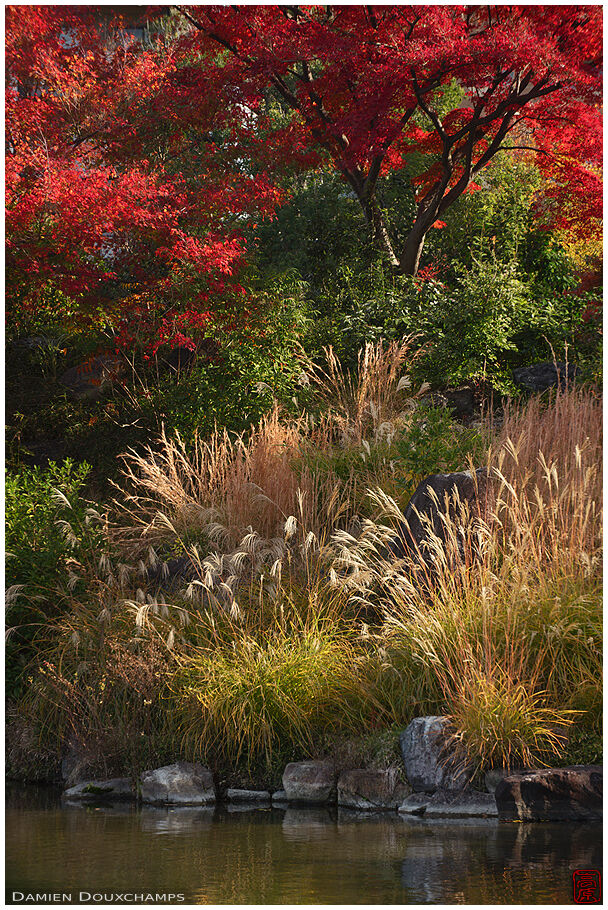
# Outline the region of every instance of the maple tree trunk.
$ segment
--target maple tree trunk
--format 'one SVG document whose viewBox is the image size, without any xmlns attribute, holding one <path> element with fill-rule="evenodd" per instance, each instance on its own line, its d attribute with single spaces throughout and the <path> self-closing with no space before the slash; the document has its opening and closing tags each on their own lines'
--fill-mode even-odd
<svg viewBox="0 0 608 910">
<path fill-rule="evenodd" d="M 375 203 L 372 203 L 370 207 L 371 213 L 372 237 L 376 247 L 388 254 L 389 260 L 392 266 L 397 268 L 399 261 L 393 249 L 391 241 L 381 211 Z"/>
<path fill-rule="evenodd" d="M 363 197 L 363 194 L 359 191 L 359 187 L 353 182 L 350 183 L 354 188 L 364 213 L 366 219 L 372 231 L 372 242 L 376 248 L 387 255 L 390 262 L 393 267 L 398 267 L 399 261 L 394 251 L 390 237 L 384 219 L 382 212 L 375 200 Z"/>
<path fill-rule="evenodd" d="M 415 224 L 407 239 L 400 258 L 395 254 L 390 237 L 381 210 L 374 201 L 364 206 L 366 217 L 372 229 L 372 237 L 374 245 L 381 251 L 387 254 L 391 266 L 396 270 L 398 274 L 415 276 L 417 273 L 426 235 L 427 229 Z"/>
<path fill-rule="evenodd" d="M 421 234 L 417 231 L 412 231 L 409 236 L 404 246 L 400 261 L 398 263 L 398 274 L 415 276 L 417 273 L 426 235 L 426 232 Z"/>
</svg>

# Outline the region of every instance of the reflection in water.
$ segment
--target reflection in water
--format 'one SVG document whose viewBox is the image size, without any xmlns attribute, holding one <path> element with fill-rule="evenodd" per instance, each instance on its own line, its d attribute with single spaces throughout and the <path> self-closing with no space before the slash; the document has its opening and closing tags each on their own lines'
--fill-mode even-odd
<svg viewBox="0 0 608 910">
<path fill-rule="evenodd" d="M 588 868 L 601 868 L 602 858 L 600 825 L 520 824 L 470 820 L 460 824 L 452 820 L 426 822 L 420 819 L 408 822 L 417 829 L 417 836 L 409 840 L 401 868 L 403 887 L 410 892 L 424 888 L 422 902 L 537 903 L 572 903 L 571 872 L 582 864 Z"/>
<path fill-rule="evenodd" d="M 192 834 L 201 829 L 210 827 L 214 817 L 214 808 L 182 807 L 174 807 L 166 808 L 150 806 L 141 807 L 139 815 L 139 820 L 142 831 L 155 834 Z"/>
<path fill-rule="evenodd" d="M 399 904 L 418 903 L 572 903 L 571 874 L 575 868 L 601 868 L 601 825 L 514 824 L 488 820 L 432 820 L 399 817 L 396 813 L 367 815 L 336 809 L 272 808 L 265 806 L 238 807 L 243 810 L 235 813 L 224 808 L 139 808 L 126 804 L 91 806 L 62 802 L 56 791 L 11 787 L 7 792 L 7 886 L 9 898 L 12 892 L 72 892 L 77 904 L 79 891 L 182 893 L 190 903 L 272 904 L 277 903 Z"/>
</svg>

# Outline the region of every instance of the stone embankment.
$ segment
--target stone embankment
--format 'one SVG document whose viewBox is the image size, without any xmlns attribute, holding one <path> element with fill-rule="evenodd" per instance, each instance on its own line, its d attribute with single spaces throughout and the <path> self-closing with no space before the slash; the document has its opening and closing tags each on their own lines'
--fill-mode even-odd
<svg viewBox="0 0 608 910">
<path fill-rule="evenodd" d="M 220 796 L 210 770 L 199 764 L 180 761 L 165 767 L 144 772 L 136 783 L 127 778 L 81 781 L 65 790 L 64 797 L 71 801 L 129 800 L 154 805 L 211 806 L 225 800 L 233 807 L 337 806 L 344 809 L 369 812 L 397 810 L 403 817 L 420 816 L 430 818 L 490 818 L 519 821 L 596 821 L 602 818 L 602 766 L 577 766 L 560 769 L 523 769 L 517 772 L 496 768 L 485 775 L 486 793 L 470 787 L 472 769 L 458 758 L 447 718 L 441 717 L 415 718 L 400 736 L 403 768 L 339 770 L 331 761 L 304 761 L 287 764 L 282 777 L 283 789 L 272 794 L 268 791 L 229 789 Z"/>
</svg>

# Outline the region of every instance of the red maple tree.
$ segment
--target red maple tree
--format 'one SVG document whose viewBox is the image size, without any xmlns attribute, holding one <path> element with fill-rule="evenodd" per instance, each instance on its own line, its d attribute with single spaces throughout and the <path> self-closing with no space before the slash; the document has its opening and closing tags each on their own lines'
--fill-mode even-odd
<svg viewBox="0 0 608 910">
<path fill-rule="evenodd" d="M 327 161 L 340 172 L 360 203 L 375 240 L 398 272 L 416 275 L 426 234 L 501 149 L 529 150 L 547 175 L 547 198 L 555 221 L 579 221 L 600 212 L 600 100 L 601 10 L 600 6 L 204 6 L 152 7 L 149 16 L 165 16 L 165 25 L 140 41 L 123 15 L 103 14 L 101 7 L 7 7 L 6 73 L 7 77 L 7 284 L 9 309 L 36 307 L 50 283 L 85 304 L 113 285 L 131 281 L 155 294 L 167 326 L 174 316 L 180 333 L 210 311 L 229 308 L 243 293 L 238 274 L 245 257 L 244 227 L 252 216 L 271 214 L 281 197 L 273 176 L 288 159 L 300 166 Z M 414 151 L 422 162 L 413 177 L 417 208 L 407 236 L 397 243 L 377 198 L 379 178 L 411 160 Z M 287 113 L 279 127 L 268 113 L 269 92 Z M 439 105 L 446 89 L 457 87 L 460 101 L 448 111 Z"/>
<path fill-rule="evenodd" d="M 6 171 L 7 297 L 9 318 L 19 312 L 37 310 L 52 285 L 73 299 L 82 315 L 117 296 L 123 312 L 121 340 L 131 344 L 136 327 L 155 326 L 168 343 L 189 343 L 187 331 L 202 331 L 212 313 L 230 322 L 244 295 L 238 276 L 244 261 L 242 226 L 250 216 L 271 214 L 281 195 L 261 169 L 254 176 L 243 166 L 241 133 L 251 132 L 240 113 L 240 92 L 226 83 L 214 61 L 216 49 L 201 49 L 188 67 L 161 34 L 146 44 L 133 38 L 123 15 L 103 16 L 97 7 L 9 7 L 7 11 L 6 92 L 7 157 Z"/>
<path fill-rule="evenodd" d="M 586 212 L 598 213 L 602 201 L 598 167 L 601 160 L 600 71 L 602 23 L 600 6 L 190 6 L 177 8 L 200 36 L 184 39 L 185 49 L 212 41 L 229 52 L 232 63 L 231 78 L 249 86 L 252 100 L 268 86 L 295 115 L 288 129 L 292 148 L 311 145 L 323 151 L 350 186 L 359 201 L 376 240 L 399 273 L 416 274 L 426 234 L 444 212 L 471 184 L 472 180 L 500 150 L 531 150 L 550 181 L 550 194 L 557 203 L 569 198 L 569 213 L 562 207 L 559 217 L 578 218 L 582 224 Z M 401 166 L 413 151 L 425 154 L 426 164 L 416 178 L 416 213 L 407 236 L 398 248 L 376 197 L 379 176 Z M 437 104 L 444 87 L 458 84 L 462 98 L 457 107 L 440 114 Z M 573 197 L 583 204 L 578 210 Z"/>
</svg>

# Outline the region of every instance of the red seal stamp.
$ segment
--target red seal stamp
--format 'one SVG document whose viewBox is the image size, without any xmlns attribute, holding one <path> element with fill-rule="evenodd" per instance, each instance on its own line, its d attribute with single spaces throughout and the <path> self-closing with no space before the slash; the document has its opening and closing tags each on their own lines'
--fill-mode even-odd
<svg viewBox="0 0 608 910">
<path fill-rule="evenodd" d="M 593 869 L 580 869 L 573 872 L 573 898 L 575 903 L 586 904 L 600 904 L 602 899 L 601 892 L 601 874 L 599 870 Z"/>
</svg>

